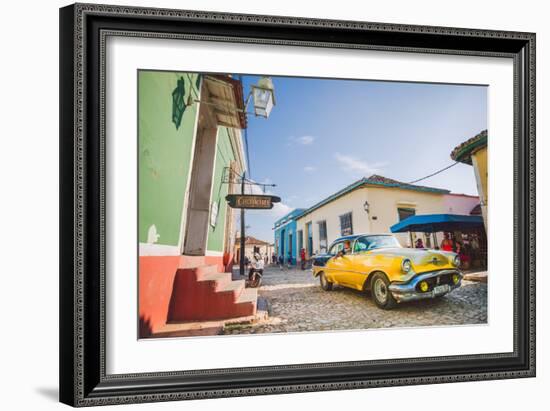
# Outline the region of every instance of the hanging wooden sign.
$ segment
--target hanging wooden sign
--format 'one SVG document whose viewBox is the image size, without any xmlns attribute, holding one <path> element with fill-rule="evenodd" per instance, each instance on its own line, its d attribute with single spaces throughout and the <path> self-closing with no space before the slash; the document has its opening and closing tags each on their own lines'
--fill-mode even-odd
<svg viewBox="0 0 550 411">
<path fill-rule="evenodd" d="M 273 208 L 273 204 L 281 201 L 280 197 L 268 195 L 258 195 L 236 194 L 230 194 L 225 197 L 230 207 L 232 208 L 255 209 L 269 209 Z"/>
</svg>

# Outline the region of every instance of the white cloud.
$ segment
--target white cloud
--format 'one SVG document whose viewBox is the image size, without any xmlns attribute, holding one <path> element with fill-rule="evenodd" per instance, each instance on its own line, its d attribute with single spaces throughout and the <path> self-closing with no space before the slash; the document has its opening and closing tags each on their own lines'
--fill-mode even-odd
<svg viewBox="0 0 550 411">
<path fill-rule="evenodd" d="M 337 152 L 335 154 L 335 158 L 340 165 L 342 170 L 346 171 L 353 174 L 357 174 L 365 176 L 370 176 L 368 175 L 379 173 L 383 167 L 387 165 L 387 163 L 381 162 L 369 163 L 352 156 L 342 154 Z"/>
<path fill-rule="evenodd" d="M 293 210 L 293 208 L 286 204 L 281 202 L 277 203 L 274 203 L 273 207 L 270 211 L 270 215 L 276 219 L 280 218 L 289 213 Z"/>
<path fill-rule="evenodd" d="M 273 203 L 273 207 L 271 210 L 251 211 L 255 213 L 257 212 L 260 213 L 267 218 L 272 218 L 277 219 L 282 217 L 294 209 L 294 208 L 282 202 L 277 203 Z M 262 187 L 254 184 L 246 184 L 245 187 L 245 194 L 262 195 L 274 195 L 273 191 L 267 190 L 264 192 Z"/>
<path fill-rule="evenodd" d="M 247 215 L 253 214 L 261 217 L 270 222 L 269 226 L 271 227 L 275 221 L 291 212 L 294 208 L 282 202 L 277 203 L 273 203 L 273 208 L 266 210 L 247 210 Z"/>
<path fill-rule="evenodd" d="M 293 144 L 306 145 L 312 145 L 314 142 L 316 138 L 314 136 L 308 135 L 304 135 L 299 137 L 295 137 L 293 136 L 289 138 L 289 143 L 287 143 L 287 147 Z"/>
<path fill-rule="evenodd" d="M 300 144 L 305 145 L 310 145 L 314 142 L 315 138 L 315 137 L 307 135 L 299 137 L 298 136 L 297 140 Z"/>
<path fill-rule="evenodd" d="M 304 169 L 304 171 L 308 173 L 312 173 L 312 172 L 316 171 L 316 167 L 312 166 L 305 166 Z"/>
</svg>

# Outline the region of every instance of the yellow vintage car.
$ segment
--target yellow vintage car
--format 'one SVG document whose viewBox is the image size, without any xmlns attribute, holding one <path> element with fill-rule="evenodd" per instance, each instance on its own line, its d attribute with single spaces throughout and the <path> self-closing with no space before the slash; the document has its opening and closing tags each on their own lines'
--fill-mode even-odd
<svg viewBox="0 0 550 411">
<path fill-rule="evenodd" d="M 318 255 L 313 258 L 312 267 L 313 275 L 319 278 L 322 289 L 326 291 L 332 291 L 334 284 L 362 291 L 370 290 L 373 299 L 377 306 L 384 309 L 391 309 L 399 303 L 415 300 L 440 297 L 459 287 L 463 277 L 460 271 L 460 259 L 456 253 L 430 249 L 403 248 L 392 234 L 363 234 L 341 237 L 332 243 L 326 254 Z"/>
</svg>

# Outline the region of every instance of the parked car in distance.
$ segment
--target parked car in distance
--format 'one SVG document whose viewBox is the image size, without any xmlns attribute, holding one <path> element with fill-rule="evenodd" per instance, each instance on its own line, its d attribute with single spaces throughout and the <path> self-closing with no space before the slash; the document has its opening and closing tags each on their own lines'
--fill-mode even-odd
<svg viewBox="0 0 550 411">
<path fill-rule="evenodd" d="M 393 234 L 362 234 L 342 237 L 333 242 L 326 253 L 314 257 L 312 267 L 313 275 L 319 278 L 322 289 L 326 291 L 332 291 L 334 284 L 362 291 L 370 290 L 373 299 L 377 306 L 384 309 L 391 309 L 401 302 L 440 297 L 459 287 L 463 277 L 460 271 L 460 260 L 457 253 L 428 249 L 403 248 Z"/>
</svg>

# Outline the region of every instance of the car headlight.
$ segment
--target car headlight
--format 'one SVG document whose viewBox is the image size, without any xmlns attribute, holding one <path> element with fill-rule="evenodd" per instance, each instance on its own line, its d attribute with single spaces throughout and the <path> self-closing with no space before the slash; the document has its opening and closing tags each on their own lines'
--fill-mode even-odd
<svg viewBox="0 0 550 411">
<path fill-rule="evenodd" d="M 460 257 L 459 255 L 456 255 L 453 260 L 453 265 L 456 267 L 460 267 L 461 262 Z"/>
<path fill-rule="evenodd" d="M 429 289 L 429 284 L 425 281 L 421 281 L 419 285 L 419 288 L 421 292 L 427 292 Z"/>
<path fill-rule="evenodd" d="M 412 269 L 412 265 L 410 260 L 408 259 L 404 259 L 402 262 L 402 270 L 404 273 L 408 273 Z"/>
</svg>

